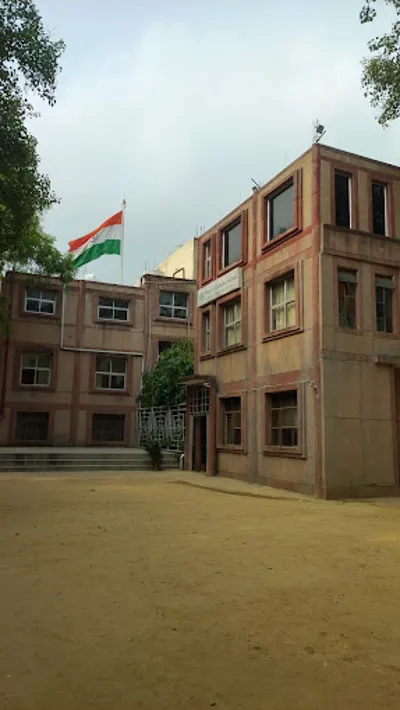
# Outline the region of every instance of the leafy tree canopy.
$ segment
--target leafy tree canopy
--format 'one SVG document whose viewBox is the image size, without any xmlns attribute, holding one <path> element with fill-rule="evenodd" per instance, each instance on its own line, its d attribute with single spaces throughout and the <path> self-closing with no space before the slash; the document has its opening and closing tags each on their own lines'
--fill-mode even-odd
<svg viewBox="0 0 400 710">
<path fill-rule="evenodd" d="M 51 189 L 48 177 L 40 173 L 36 139 L 27 131 L 26 120 L 35 116 L 29 97 L 35 95 L 51 105 L 55 104 L 55 93 L 60 57 L 65 47 L 61 40 L 53 42 L 44 25 L 33 0 L 0 0 L 0 273 L 11 267 L 27 270 L 32 270 L 48 275 L 58 275 L 68 281 L 74 274 L 71 257 L 62 255 L 56 248 L 54 239 L 44 233 L 40 225 L 40 215 L 57 201 Z"/>
<path fill-rule="evenodd" d="M 365 91 L 365 95 L 370 101 L 373 107 L 378 109 L 378 121 L 383 126 L 387 126 L 389 122 L 397 118 L 400 114 L 400 0 L 381 0 L 392 7 L 396 16 L 389 32 L 371 40 L 368 45 L 371 56 L 363 60 L 363 67 L 362 84 Z M 363 24 L 373 22 L 377 14 L 377 0 L 366 0 L 360 14 L 360 19 Z"/>
<path fill-rule="evenodd" d="M 193 374 L 194 370 L 194 346 L 192 341 L 185 339 L 176 342 L 167 350 L 162 353 L 158 361 L 152 370 L 144 376 L 142 390 L 142 405 L 145 407 L 164 406 L 176 404 L 184 402 L 186 397 L 186 389 L 180 382 L 181 378 Z"/>
</svg>

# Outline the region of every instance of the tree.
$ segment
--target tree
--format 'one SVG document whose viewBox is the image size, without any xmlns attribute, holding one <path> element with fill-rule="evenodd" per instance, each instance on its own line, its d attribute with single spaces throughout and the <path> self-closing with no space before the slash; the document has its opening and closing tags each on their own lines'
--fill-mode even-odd
<svg viewBox="0 0 400 710">
<path fill-rule="evenodd" d="M 194 370 L 194 349 L 193 342 L 187 339 L 183 339 L 176 342 L 167 350 L 162 353 L 158 361 L 152 370 L 144 376 L 141 396 L 143 407 L 167 406 L 177 404 L 185 401 L 186 393 L 185 387 L 181 383 L 181 378 L 193 374 Z"/>
<path fill-rule="evenodd" d="M 56 248 L 54 239 L 42 231 L 39 217 L 57 200 L 51 189 L 48 177 L 40 173 L 36 139 L 30 134 L 26 126 L 26 121 L 35 115 L 29 97 L 35 95 L 53 105 L 55 101 L 56 82 L 59 69 L 59 60 L 64 48 L 63 41 L 52 41 L 32 0 L 0 0 L 0 274 L 10 267 L 34 271 L 48 275 L 58 275 L 65 280 L 70 279 L 74 273 L 71 257 L 62 255 Z"/>
<path fill-rule="evenodd" d="M 395 11 L 397 18 L 393 23 L 389 33 L 374 38 L 368 43 L 369 50 L 373 56 L 363 60 L 363 66 L 362 85 L 365 91 L 365 95 L 370 101 L 373 107 L 379 109 L 378 122 L 383 126 L 387 126 L 389 122 L 399 117 L 400 113 L 400 0 L 383 0 L 387 5 L 391 5 Z M 366 0 L 360 14 L 360 19 L 362 24 L 373 22 L 377 14 L 376 5 L 377 0 Z"/>
</svg>

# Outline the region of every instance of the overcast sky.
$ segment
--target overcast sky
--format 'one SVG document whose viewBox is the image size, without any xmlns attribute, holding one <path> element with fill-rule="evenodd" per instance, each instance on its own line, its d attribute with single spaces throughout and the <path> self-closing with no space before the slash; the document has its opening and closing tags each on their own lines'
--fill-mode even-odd
<svg viewBox="0 0 400 710">
<path fill-rule="evenodd" d="M 124 195 L 127 201 L 125 267 L 125 283 L 132 283 L 146 268 L 153 268 L 177 247 L 214 223 L 251 194 L 251 178 L 264 183 L 312 144 L 312 122 L 317 116 L 328 128 L 324 143 L 392 163 L 399 163 L 400 121 L 384 131 L 378 124 L 360 86 L 361 59 L 371 36 L 388 28 L 394 12 L 383 7 L 375 25 L 359 26 L 358 14 L 364 0 L 278 0 L 77 0 L 35 0 L 46 24 L 56 38 L 62 37 L 66 43 L 55 108 L 40 106 L 41 116 L 32 127 L 38 138 L 43 168 L 62 202 L 48 213 L 44 226 L 57 237 L 59 248 L 66 249 L 68 240 L 85 235 L 118 210 Z M 119 282 L 119 258 L 105 255 L 90 268 L 99 280 Z"/>
</svg>

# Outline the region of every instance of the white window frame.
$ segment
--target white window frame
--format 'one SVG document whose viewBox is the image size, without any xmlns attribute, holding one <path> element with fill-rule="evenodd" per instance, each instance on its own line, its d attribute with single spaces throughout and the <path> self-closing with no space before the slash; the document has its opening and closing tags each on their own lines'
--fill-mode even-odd
<svg viewBox="0 0 400 710">
<path fill-rule="evenodd" d="M 212 247 L 211 240 L 208 240 L 204 246 L 204 279 L 209 279 L 212 275 Z"/>
<path fill-rule="evenodd" d="M 26 352 L 21 355 L 20 368 L 20 387 L 43 387 L 47 388 L 51 386 L 52 370 L 52 357 L 50 353 L 32 352 L 33 353 Z M 22 383 L 23 370 L 34 370 L 34 383 Z M 49 357 L 49 367 L 38 366 L 38 359 L 45 355 Z M 36 381 L 40 372 L 45 372 L 48 374 L 47 383 L 44 384 Z M 24 366 L 24 358 L 29 358 L 35 358 L 35 366 Z"/>
<path fill-rule="evenodd" d="M 110 355 L 104 354 L 96 357 L 95 380 L 95 389 L 99 391 L 110 391 L 121 392 L 126 391 L 127 375 L 127 358 L 124 359 L 125 369 L 123 373 L 121 372 L 113 371 L 113 362 L 122 360 L 122 358 L 117 357 Z M 97 357 L 107 358 L 108 356 L 109 362 L 109 366 L 107 370 L 97 370 Z M 109 386 L 107 387 L 101 387 L 97 385 L 97 375 L 104 376 L 108 376 Z M 122 388 L 118 387 L 112 387 L 112 377 L 123 377 L 124 386 Z"/>
<path fill-rule="evenodd" d="M 99 296 L 99 301 L 98 305 L 97 314 L 98 320 L 105 321 L 114 321 L 118 322 L 125 323 L 129 322 L 130 312 L 130 305 L 129 300 L 116 298 L 105 296 Z M 112 315 L 109 317 L 105 317 L 100 315 L 100 311 L 105 308 L 111 310 Z M 126 311 L 126 319 L 123 319 L 115 317 L 115 311 Z M 100 298 L 108 299 L 106 300 L 112 301 L 112 305 L 100 305 Z M 126 307 L 124 306 L 116 306 L 116 301 L 121 301 L 127 303 Z"/>
<path fill-rule="evenodd" d="M 183 322 L 188 320 L 189 310 L 189 294 L 184 292 L 164 291 L 160 291 L 160 295 L 159 308 L 160 317 L 167 318 L 176 319 Z M 172 295 L 172 304 L 161 304 L 161 296 L 163 293 Z M 186 306 L 180 306 L 175 304 L 175 296 L 186 296 Z M 167 316 L 165 315 L 161 315 L 161 310 L 163 307 L 171 310 L 171 314 Z M 183 311 L 184 309 L 186 313 L 185 317 L 181 317 L 174 314 L 176 310 Z"/>
<path fill-rule="evenodd" d="M 56 311 L 57 293 L 50 290 L 43 289 L 25 288 L 24 311 L 31 314 L 54 315 Z M 39 310 L 35 311 L 29 310 L 27 306 L 28 301 L 36 301 L 39 305 Z M 45 311 L 41 310 L 41 306 L 45 303 L 51 303 L 53 307 L 52 313 Z M 55 298 L 47 298 L 42 294 L 52 294 Z M 38 296 L 28 296 L 29 292 L 38 294 Z"/>
<path fill-rule="evenodd" d="M 228 303 L 223 306 L 224 331 L 223 334 L 223 347 L 226 348 L 233 347 L 242 343 L 242 317 L 241 300 L 237 300 L 232 303 Z M 233 328 L 235 338 L 233 343 L 228 344 L 227 331 Z M 233 320 L 228 322 L 227 316 L 228 312 L 233 309 Z M 237 337 L 238 332 L 240 332 L 240 338 Z"/>
<path fill-rule="evenodd" d="M 270 320 L 270 332 L 278 332 L 290 328 L 295 327 L 297 318 L 296 309 L 296 285 L 294 271 L 292 273 L 275 280 L 269 284 L 269 298 Z M 284 312 L 284 319 L 285 325 L 281 328 L 273 328 L 273 317 L 274 311 L 280 310 L 282 308 Z M 284 294 L 283 301 L 275 304 L 273 302 L 272 293 L 274 288 L 283 283 L 284 285 Z M 287 318 L 288 306 L 294 304 L 295 312 L 295 323 L 291 325 L 287 325 Z M 287 295 L 288 280 L 293 281 L 293 298 L 288 298 Z"/>
<path fill-rule="evenodd" d="M 211 351 L 211 316 L 210 311 L 206 311 L 203 315 L 203 336 L 204 340 L 203 345 L 203 351 L 207 353 Z"/>
</svg>

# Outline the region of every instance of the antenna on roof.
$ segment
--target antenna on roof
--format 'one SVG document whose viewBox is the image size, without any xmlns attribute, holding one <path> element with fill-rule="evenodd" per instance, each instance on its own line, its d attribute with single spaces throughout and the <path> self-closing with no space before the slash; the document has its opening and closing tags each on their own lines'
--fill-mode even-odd
<svg viewBox="0 0 400 710">
<path fill-rule="evenodd" d="M 313 125 L 313 143 L 319 143 L 322 138 L 326 133 L 326 131 L 325 127 L 321 124 L 319 122 L 318 117 Z"/>
<path fill-rule="evenodd" d="M 261 189 L 261 187 L 252 177 L 251 180 L 254 183 L 255 187 L 254 189 L 253 187 L 253 191 L 257 191 Z"/>
</svg>

